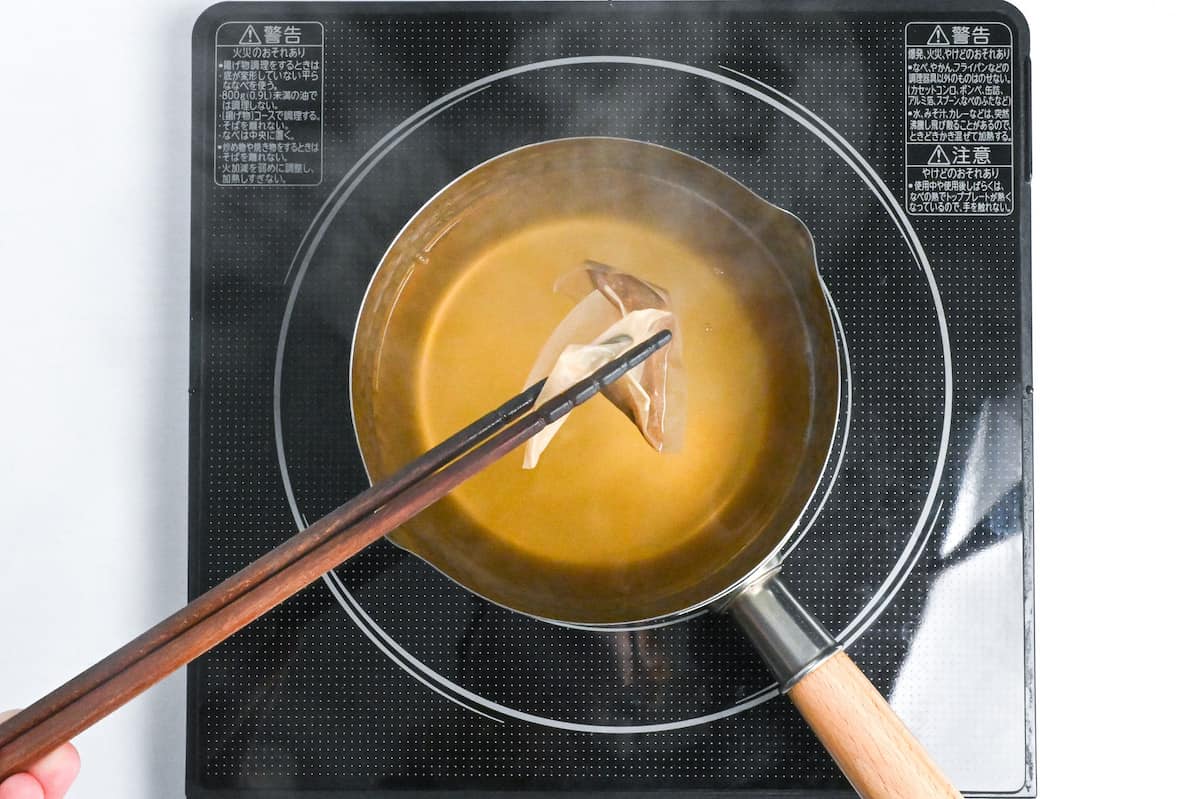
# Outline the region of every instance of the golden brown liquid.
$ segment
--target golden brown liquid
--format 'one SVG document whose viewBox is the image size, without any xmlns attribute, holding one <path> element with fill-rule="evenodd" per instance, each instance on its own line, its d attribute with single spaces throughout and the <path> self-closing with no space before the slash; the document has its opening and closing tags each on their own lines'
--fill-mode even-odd
<svg viewBox="0 0 1200 799">
<path fill-rule="evenodd" d="M 599 396 L 575 410 L 533 470 L 522 470 L 520 449 L 472 478 L 393 535 L 395 541 L 490 599 L 540 615 L 569 620 L 608 621 L 640 618 L 677 608 L 704 581 L 723 581 L 732 569 L 751 568 L 784 532 L 802 498 L 794 488 L 810 417 L 810 367 L 795 294 L 776 260 L 741 223 L 685 189 L 632 172 L 602 168 L 517 177 L 502 186 L 494 176 L 460 187 L 418 215 L 387 253 L 363 304 L 354 349 L 352 400 L 359 443 L 372 480 L 378 480 L 519 392 L 544 342 L 576 301 L 552 291 L 557 278 L 593 259 L 666 288 L 680 323 L 688 398 L 683 446 L 679 452 L 656 453 L 621 411 Z"/>
<path fill-rule="evenodd" d="M 753 323 L 719 265 L 683 244 L 632 221 L 591 216 L 543 222 L 509 237 L 482 251 L 449 286 L 423 337 L 415 378 L 417 418 L 424 446 L 431 447 L 520 388 L 543 343 L 575 302 L 550 291 L 558 277 L 591 257 L 669 289 L 680 322 L 689 397 L 683 450 L 660 454 L 647 445 L 635 425 L 602 397 L 575 410 L 534 470 L 521 469 L 521 453 L 514 453 L 457 489 L 453 500 L 470 518 L 513 546 L 551 560 L 587 564 L 622 564 L 663 554 L 702 532 L 715 511 L 739 491 L 760 451 L 766 423 L 757 398 L 768 394 L 768 355 L 754 333 Z"/>
</svg>

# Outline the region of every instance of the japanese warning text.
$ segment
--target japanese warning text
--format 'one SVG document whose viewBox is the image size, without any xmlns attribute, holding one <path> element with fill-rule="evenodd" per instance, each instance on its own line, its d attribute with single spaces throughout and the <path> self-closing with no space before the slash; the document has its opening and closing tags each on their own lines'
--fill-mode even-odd
<svg viewBox="0 0 1200 799">
<path fill-rule="evenodd" d="M 1011 30 L 1004 23 L 913 23 L 906 24 L 905 45 L 906 208 L 911 215 L 1009 215 L 1013 210 L 1013 46 Z"/>
<path fill-rule="evenodd" d="M 226 22 L 216 32 L 214 148 L 214 180 L 220 186 L 298 186 L 319 184 L 322 178 L 323 156 L 323 25 L 315 22 Z"/>
</svg>

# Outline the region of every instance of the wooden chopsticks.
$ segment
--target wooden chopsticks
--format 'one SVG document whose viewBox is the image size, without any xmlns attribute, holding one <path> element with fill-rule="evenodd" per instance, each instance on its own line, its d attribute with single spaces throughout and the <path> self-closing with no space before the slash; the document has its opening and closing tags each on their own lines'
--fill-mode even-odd
<svg viewBox="0 0 1200 799">
<path fill-rule="evenodd" d="M 639 364 L 671 339 L 670 331 L 660 331 L 529 413 L 543 384 L 536 384 L 466 427 L 384 480 L 358 495 L 230 577 L 104 659 L 0 725 L 0 781 L 33 762 L 256 619 L 321 576 L 428 507 L 471 476 L 490 465 Z"/>
</svg>

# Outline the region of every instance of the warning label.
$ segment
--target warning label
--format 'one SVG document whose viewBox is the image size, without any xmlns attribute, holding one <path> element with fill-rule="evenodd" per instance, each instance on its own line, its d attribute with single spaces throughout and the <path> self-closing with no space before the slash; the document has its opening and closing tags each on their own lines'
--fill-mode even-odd
<svg viewBox="0 0 1200 799">
<path fill-rule="evenodd" d="M 915 22 L 905 25 L 906 162 L 906 208 L 913 215 L 1007 215 L 1013 212 L 1014 171 L 1013 164 L 1013 44 L 1011 31 L 1005 23 Z"/>
<path fill-rule="evenodd" d="M 214 142 L 214 180 L 220 186 L 309 186 L 321 183 L 323 167 L 323 26 L 316 22 L 226 22 L 216 31 Z"/>
</svg>

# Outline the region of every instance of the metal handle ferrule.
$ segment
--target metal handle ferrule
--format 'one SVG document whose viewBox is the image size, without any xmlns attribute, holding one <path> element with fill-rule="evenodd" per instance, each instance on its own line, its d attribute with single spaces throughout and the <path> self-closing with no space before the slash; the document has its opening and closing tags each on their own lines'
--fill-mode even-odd
<svg viewBox="0 0 1200 799">
<path fill-rule="evenodd" d="M 756 647 L 784 692 L 841 648 L 824 627 L 806 611 L 777 576 L 777 568 L 743 587 L 725 607 Z"/>
</svg>

